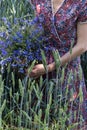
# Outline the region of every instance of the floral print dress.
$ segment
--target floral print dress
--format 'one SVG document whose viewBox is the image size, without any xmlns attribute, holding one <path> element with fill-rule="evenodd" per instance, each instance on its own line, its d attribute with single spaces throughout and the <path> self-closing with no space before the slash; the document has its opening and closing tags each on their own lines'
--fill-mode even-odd
<svg viewBox="0 0 87 130">
<path fill-rule="evenodd" d="M 51 0 L 32 0 L 32 4 L 33 3 L 36 10 L 36 13 L 38 17 L 44 18 L 45 24 L 45 32 L 49 38 L 49 45 L 51 50 L 52 47 L 52 49 L 60 51 L 59 52 L 60 56 L 62 56 L 69 51 L 71 47 L 76 45 L 77 41 L 77 24 L 86 24 L 87 22 L 87 0 L 63 0 L 63 1 L 57 12 L 56 12 L 54 16 L 53 17 L 52 9 L 52 5 Z M 71 122 L 75 121 L 74 116 L 73 118 L 74 113 L 72 112 L 78 111 L 79 107 L 80 102 L 78 96 L 79 91 L 80 89 L 83 95 L 83 101 L 81 104 L 81 108 L 80 106 L 81 111 L 84 121 L 84 123 L 87 122 L 87 95 L 86 88 L 84 80 L 83 73 L 81 76 L 82 67 L 81 69 L 80 61 L 80 57 L 78 57 L 69 62 L 65 70 L 64 82 L 63 82 L 61 86 L 63 93 L 68 85 L 69 91 L 69 92 L 73 90 L 73 95 L 74 99 L 73 103 L 72 110 Z M 54 61 L 54 59 L 52 55 L 50 49 L 49 51 L 49 53 L 47 55 L 47 62 L 48 64 Z M 69 85 L 68 84 L 68 80 L 70 73 L 71 75 L 71 79 Z M 55 74 L 55 72 L 53 72 L 52 75 L 53 77 Z M 78 112 L 77 113 L 77 114 L 79 118 Z M 63 68 L 62 66 L 61 69 Z M 71 108 L 70 106 L 69 109 Z"/>
</svg>

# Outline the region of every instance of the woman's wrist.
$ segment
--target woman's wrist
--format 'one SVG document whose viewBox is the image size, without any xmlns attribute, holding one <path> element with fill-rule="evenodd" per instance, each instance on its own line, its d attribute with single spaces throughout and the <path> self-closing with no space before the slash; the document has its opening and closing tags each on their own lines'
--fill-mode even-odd
<svg viewBox="0 0 87 130">
<path fill-rule="evenodd" d="M 47 66 L 48 68 L 48 72 L 51 72 L 55 70 L 55 62 L 52 63 Z"/>
</svg>

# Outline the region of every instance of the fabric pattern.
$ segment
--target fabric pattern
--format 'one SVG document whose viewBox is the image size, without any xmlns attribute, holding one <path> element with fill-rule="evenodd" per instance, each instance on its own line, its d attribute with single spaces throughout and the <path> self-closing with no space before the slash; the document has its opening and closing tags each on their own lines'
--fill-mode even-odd
<svg viewBox="0 0 87 130">
<path fill-rule="evenodd" d="M 58 50 L 60 55 L 61 56 L 62 56 L 70 50 L 71 46 L 75 46 L 77 42 L 77 24 L 79 23 L 83 24 L 87 22 L 87 0 L 64 0 L 62 4 L 57 11 L 53 17 L 52 8 L 51 0 L 38 0 L 36 1 L 34 0 L 33 3 L 36 9 L 37 16 L 40 17 L 44 17 L 45 25 L 45 36 L 46 34 L 49 40 L 49 44 L 50 48 L 49 52 L 47 56 L 47 62 L 48 64 L 54 61 L 54 59 L 52 55 L 50 50 L 52 49 L 54 50 Z M 77 99 L 80 87 L 82 89 L 83 97 L 83 101 L 81 107 L 80 107 L 84 121 L 85 122 L 87 123 L 87 95 L 86 88 L 84 80 L 83 73 L 82 74 L 82 79 L 80 74 L 82 70 L 80 63 L 80 57 L 78 57 L 76 58 L 70 62 L 68 64 L 65 70 L 65 74 L 64 81 L 60 87 L 62 88 L 63 94 L 67 86 L 69 87 L 69 93 L 72 89 L 74 93 L 73 96 L 75 97 L 73 103 L 72 111 L 71 122 L 73 121 L 74 123 L 75 119 L 73 119 L 74 112 L 77 111 L 77 114 L 79 118 L 78 111 L 80 102 L 78 98 Z M 67 79 L 69 78 L 69 74 L 71 73 L 71 80 L 69 86 Z M 52 73 L 52 74 L 54 78 L 55 72 Z M 58 76 L 61 77 L 61 74 Z M 62 70 L 62 67 L 61 68 Z"/>
</svg>

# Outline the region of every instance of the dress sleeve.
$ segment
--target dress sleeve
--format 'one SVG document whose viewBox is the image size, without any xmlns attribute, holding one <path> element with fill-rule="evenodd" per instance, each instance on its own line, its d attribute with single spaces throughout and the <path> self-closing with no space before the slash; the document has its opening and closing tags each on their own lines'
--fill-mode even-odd
<svg viewBox="0 0 87 130">
<path fill-rule="evenodd" d="M 85 23 L 87 23 L 87 0 L 81 0 L 81 7 L 78 19 L 78 22 L 82 24 Z"/>
</svg>

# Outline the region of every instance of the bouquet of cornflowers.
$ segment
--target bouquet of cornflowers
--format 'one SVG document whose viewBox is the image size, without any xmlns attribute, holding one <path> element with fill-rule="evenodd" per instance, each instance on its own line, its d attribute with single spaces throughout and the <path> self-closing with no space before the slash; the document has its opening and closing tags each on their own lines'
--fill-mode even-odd
<svg viewBox="0 0 87 130">
<path fill-rule="evenodd" d="M 44 20 L 45 19 L 36 17 L 32 20 L 16 19 L 14 19 L 14 24 L 10 25 L 12 24 L 5 18 L 2 18 L 3 23 L 1 28 L 0 31 L 0 57 L 1 73 L 4 73 L 4 69 L 2 69 L 7 67 L 9 62 L 11 66 L 11 69 L 15 70 L 16 67 L 17 72 L 23 74 L 25 73 L 25 68 L 29 66 L 31 63 L 31 62 L 35 60 L 37 64 L 39 61 L 39 63 L 42 62 L 41 49 L 43 49 L 46 53 L 49 48 L 47 44 L 44 43 L 47 43 L 47 40 L 44 35 L 44 30 L 43 26 L 44 22 Z"/>
</svg>

